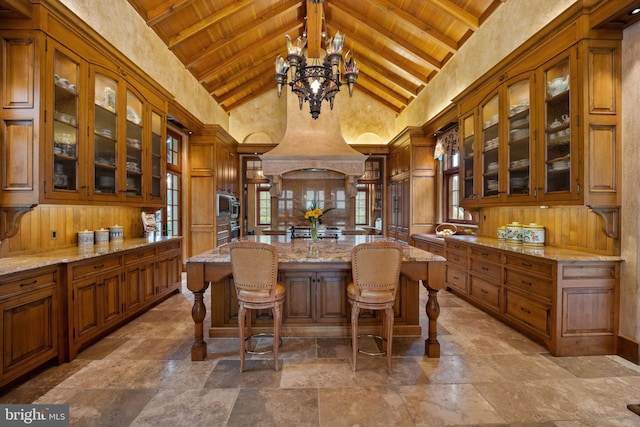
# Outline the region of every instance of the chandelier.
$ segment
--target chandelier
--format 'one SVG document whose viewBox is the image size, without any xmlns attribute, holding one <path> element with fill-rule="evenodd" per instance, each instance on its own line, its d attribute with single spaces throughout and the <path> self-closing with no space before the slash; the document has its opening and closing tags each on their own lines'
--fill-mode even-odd
<svg viewBox="0 0 640 427">
<path fill-rule="evenodd" d="M 293 93 L 298 96 L 300 110 L 305 102 L 309 102 L 312 119 L 317 119 L 320 113 L 322 100 L 329 101 L 330 108 L 333 109 L 335 95 L 340 91 L 341 81 L 340 64 L 344 64 L 344 78 L 348 86 L 350 98 L 352 96 L 354 83 L 358 76 L 358 69 L 355 61 L 349 50 L 343 57 L 344 37 L 338 30 L 334 38 L 327 37 L 325 27 L 321 4 L 324 0 L 308 0 L 308 4 L 315 4 L 315 15 L 311 15 L 312 22 L 310 28 L 321 29 L 321 33 L 313 35 L 318 45 L 309 47 L 306 52 L 309 56 L 311 49 L 319 55 L 319 42 L 321 38 L 325 40 L 325 47 L 326 55 L 320 64 L 318 57 L 308 59 L 304 54 L 304 50 L 307 43 L 307 25 L 309 21 L 309 13 L 305 20 L 305 31 L 293 42 L 289 36 L 285 35 L 287 42 L 287 59 L 280 56 L 276 57 L 275 66 L 276 72 L 274 77 L 277 83 L 278 98 L 281 96 L 283 86 L 287 83 L 289 70 L 291 80 L 289 84 Z"/>
</svg>

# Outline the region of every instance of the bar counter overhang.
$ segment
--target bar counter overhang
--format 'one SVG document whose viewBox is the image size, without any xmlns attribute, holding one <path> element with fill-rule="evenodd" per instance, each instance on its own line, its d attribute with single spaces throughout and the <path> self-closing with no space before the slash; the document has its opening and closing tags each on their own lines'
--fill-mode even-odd
<svg viewBox="0 0 640 427">
<path fill-rule="evenodd" d="M 277 246 L 279 262 L 279 279 L 286 287 L 285 307 L 282 329 L 282 336 L 350 336 L 350 308 L 346 295 L 346 287 L 351 279 L 351 250 L 355 245 L 371 241 L 386 240 L 381 236 L 341 236 L 337 239 L 321 239 L 315 242 L 305 239 L 291 239 L 287 236 L 263 236 L 244 236 L 242 240 L 260 241 Z M 205 360 L 207 353 L 207 344 L 204 340 L 204 321 L 207 311 L 203 295 L 211 284 L 211 326 L 209 330 L 209 337 L 238 336 L 237 305 L 231 274 L 231 267 L 228 244 L 194 256 L 187 260 L 187 287 L 195 295 L 191 314 L 194 321 L 194 343 L 192 347 L 192 361 Z M 409 245 L 403 245 L 403 260 L 401 270 L 401 281 L 394 310 L 396 317 L 393 336 L 421 336 L 419 320 L 419 283 L 429 291 L 425 308 L 429 321 L 429 332 L 425 344 L 425 355 L 439 358 L 440 348 L 437 339 L 437 319 L 439 312 L 437 297 L 438 289 L 432 289 L 427 282 L 429 262 L 444 262 L 445 258 Z M 361 333 L 377 333 L 381 321 L 371 314 L 363 313 L 361 317 Z M 257 314 L 252 330 L 256 333 L 268 331 L 272 324 L 270 313 Z"/>
</svg>

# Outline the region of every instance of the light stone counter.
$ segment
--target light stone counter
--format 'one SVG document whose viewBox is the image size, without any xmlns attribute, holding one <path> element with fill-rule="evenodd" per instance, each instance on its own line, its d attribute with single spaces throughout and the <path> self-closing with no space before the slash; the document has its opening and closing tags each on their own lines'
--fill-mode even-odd
<svg viewBox="0 0 640 427">
<path fill-rule="evenodd" d="M 154 244 L 174 240 L 181 240 L 183 237 L 162 237 L 138 238 L 128 239 L 118 242 L 103 243 L 85 247 L 73 247 L 39 252 L 16 256 L 4 257 L 0 257 L 0 279 L 4 276 L 19 272 L 53 265 L 69 263 L 129 250 Z"/>
<path fill-rule="evenodd" d="M 566 249 L 550 246 L 541 246 L 539 247 L 525 246 L 521 244 L 511 244 L 496 238 L 484 237 L 468 235 L 454 235 L 445 237 L 445 240 L 453 240 L 480 245 L 491 248 L 499 249 L 555 261 L 578 261 L 582 262 L 587 261 L 625 261 L 622 257 L 617 256 L 605 255 Z"/>
</svg>

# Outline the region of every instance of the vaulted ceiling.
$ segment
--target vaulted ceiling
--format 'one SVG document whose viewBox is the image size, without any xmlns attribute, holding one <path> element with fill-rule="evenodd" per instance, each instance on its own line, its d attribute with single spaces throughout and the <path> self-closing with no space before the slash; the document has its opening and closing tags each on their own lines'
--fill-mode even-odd
<svg viewBox="0 0 640 427">
<path fill-rule="evenodd" d="M 127 0 L 224 110 L 228 112 L 276 86 L 274 78 L 274 60 L 279 55 L 286 56 L 285 34 L 294 39 L 305 31 L 306 12 L 317 6 L 309 0 Z M 330 38 L 339 30 L 345 37 L 345 49 L 351 50 L 361 70 L 354 88 L 398 113 L 409 105 L 503 0 L 324 0 L 320 6 L 324 11 L 326 29 Z"/>
</svg>

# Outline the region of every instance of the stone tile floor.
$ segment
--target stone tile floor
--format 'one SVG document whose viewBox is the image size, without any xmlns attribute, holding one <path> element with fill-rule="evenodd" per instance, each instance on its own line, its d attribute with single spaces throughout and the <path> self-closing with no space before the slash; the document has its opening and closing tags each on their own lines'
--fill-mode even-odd
<svg viewBox="0 0 640 427">
<path fill-rule="evenodd" d="M 573 357 L 553 357 L 541 346 L 446 291 L 440 292 L 439 341 L 441 345 L 441 358 L 432 360 L 423 356 L 427 317 L 422 319 L 423 337 L 395 337 L 393 351 L 393 375 L 386 374 L 384 358 L 359 357 L 357 373 L 351 371 L 350 338 L 284 338 L 281 353 L 281 371 L 274 372 L 271 355 L 251 356 L 246 365 L 247 372 L 239 373 L 238 339 L 207 338 L 209 354 L 204 362 L 191 362 L 190 357 L 193 329 L 191 317 L 191 295 L 185 287 L 184 293 L 175 295 L 84 351 L 71 363 L 50 367 L 0 391 L 0 403 L 69 403 L 72 426 L 436 426 L 640 426 L 640 418 L 625 407 L 629 403 L 640 403 L 640 367 L 615 356 Z M 422 305 L 426 296 L 422 288 Z"/>
</svg>

